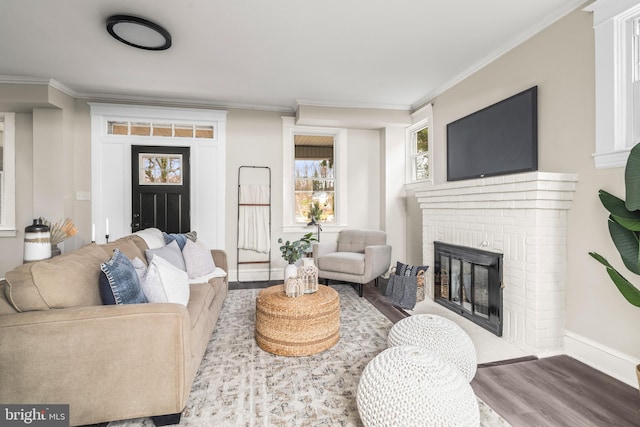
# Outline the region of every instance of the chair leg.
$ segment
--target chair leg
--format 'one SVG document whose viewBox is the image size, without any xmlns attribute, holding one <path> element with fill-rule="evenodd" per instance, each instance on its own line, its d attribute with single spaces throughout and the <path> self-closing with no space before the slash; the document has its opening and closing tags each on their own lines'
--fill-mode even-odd
<svg viewBox="0 0 640 427">
<path fill-rule="evenodd" d="M 360 297 L 363 297 L 363 284 L 360 283 L 358 287 L 358 292 Z"/>
<path fill-rule="evenodd" d="M 376 277 L 375 280 L 375 287 L 378 287 L 378 277 Z"/>
</svg>

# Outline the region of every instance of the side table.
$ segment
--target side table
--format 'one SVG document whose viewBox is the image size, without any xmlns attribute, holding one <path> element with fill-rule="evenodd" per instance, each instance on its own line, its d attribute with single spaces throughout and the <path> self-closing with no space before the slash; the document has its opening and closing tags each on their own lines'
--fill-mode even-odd
<svg viewBox="0 0 640 427">
<path fill-rule="evenodd" d="M 340 317 L 339 296 L 335 290 L 327 286 L 320 286 L 317 292 L 294 298 L 286 297 L 283 285 L 275 285 L 260 291 L 256 300 L 256 327 L 255 336 L 257 344 L 264 350 L 276 354 L 286 356 L 306 356 L 319 353 L 328 349 L 335 345 L 339 340 Z"/>
</svg>

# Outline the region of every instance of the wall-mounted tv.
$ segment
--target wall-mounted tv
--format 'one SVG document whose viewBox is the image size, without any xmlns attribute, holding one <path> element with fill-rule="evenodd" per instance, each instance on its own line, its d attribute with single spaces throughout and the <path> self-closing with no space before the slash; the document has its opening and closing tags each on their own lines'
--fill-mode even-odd
<svg viewBox="0 0 640 427">
<path fill-rule="evenodd" d="M 531 88 L 455 121 L 447 124 L 447 180 L 452 181 L 538 170 L 537 140 L 537 86 Z"/>
</svg>

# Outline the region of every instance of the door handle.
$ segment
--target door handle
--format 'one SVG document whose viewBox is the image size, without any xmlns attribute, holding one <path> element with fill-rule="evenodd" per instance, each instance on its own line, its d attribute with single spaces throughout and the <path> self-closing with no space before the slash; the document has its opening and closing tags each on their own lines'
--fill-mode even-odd
<svg viewBox="0 0 640 427">
<path fill-rule="evenodd" d="M 140 214 L 139 213 L 135 213 L 134 215 L 133 213 L 133 222 L 131 223 L 131 227 L 132 229 L 136 229 L 140 227 L 140 225 L 139 221 L 135 221 L 140 217 Z"/>
</svg>

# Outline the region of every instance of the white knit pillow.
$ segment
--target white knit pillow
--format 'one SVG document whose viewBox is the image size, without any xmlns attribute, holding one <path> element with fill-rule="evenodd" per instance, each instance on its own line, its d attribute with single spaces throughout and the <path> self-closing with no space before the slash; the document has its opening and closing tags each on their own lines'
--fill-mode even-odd
<svg viewBox="0 0 640 427">
<path fill-rule="evenodd" d="M 178 303 L 187 306 L 190 294 L 189 279 L 187 273 L 177 268 L 168 261 L 157 255 L 153 255 L 148 267 L 142 283 L 142 289 L 149 302 L 161 302 Z"/>
<path fill-rule="evenodd" d="M 209 250 L 198 245 L 190 240 L 187 240 L 182 252 L 187 273 L 190 279 L 201 277 L 213 272 L 216 268 L 216 266 Z"/>
</svg>

